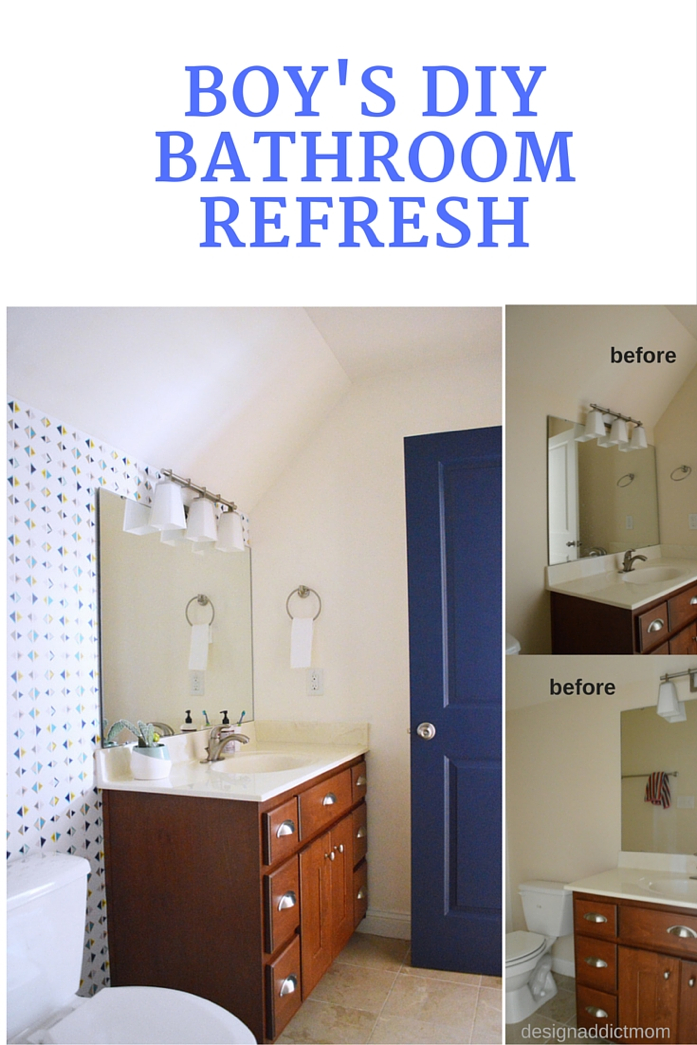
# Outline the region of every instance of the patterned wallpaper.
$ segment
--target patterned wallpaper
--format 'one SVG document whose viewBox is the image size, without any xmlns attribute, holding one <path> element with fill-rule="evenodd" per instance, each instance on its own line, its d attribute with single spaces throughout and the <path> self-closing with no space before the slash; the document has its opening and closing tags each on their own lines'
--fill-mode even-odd
<svg viewBox="0 0 697 1045">
<path fill-rule="evenodd" d="M 101 805 L 93 774 L 93 750 L 99 739 L 98 652 L 94 489 L 98 486 L 147 502 L 158 470 L 142 466 L 111 447 L 14 399 L 8 406 L 8 533 L 9 555 L 8 578 L 9 616 L 8 665 L 8 796 L 7 851 L 10 858 L 43 848 L 86 856 L 92 866 L 88 890 L 86 946 L 81 994 L 91 994 L 108 982 L 108 969 Z"/>
</svg>

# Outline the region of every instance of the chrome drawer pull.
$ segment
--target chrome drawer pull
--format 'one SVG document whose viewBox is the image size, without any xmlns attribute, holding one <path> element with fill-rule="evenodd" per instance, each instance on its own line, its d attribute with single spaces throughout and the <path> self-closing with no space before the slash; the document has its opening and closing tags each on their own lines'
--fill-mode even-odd
<svg viewBox="0 0 697 1045">
<path fill-rule="evenodd" d="M 338 845 L 334 846 L 334 850 L 340 852 L 338 853 L 343 853 L 344 851 L 344 847 L 343 843 Z"/>
<path fill-rule="evenodd" d="M 601 914 L 593 912 L 590 912 L 583 915 L 584 919 L 594 923 L 607 923 L 607 917 Z"/>
<path fill-rule="evenodd" d="M 363 774 L 357 778 L 356 783 L 356 787 L 367 787 L 367 779 Z M 697 599 L 694 601 L 697 602 Z"/>
<path fill-rule="evenodd" d="M 688 982 L 688 986 L 690 987 L 694 987 L 696 981 L 696 977 L 691 977 Z"/>
<path fill-rule="evenodd" d="M 667 980 L 669 979 L 670 975 L 670 971 L 665 971 L 663 975 L 664 979 Z"/>
<path fill-rule="evenodd" d="M 356 838 L 359 839 L 366 837 L 367 833 L 366 827 L 362 826 L 358 829 L 358 830 L 356 834 Z"/>
<path fill-rule="evenodd" d="M 279 995 L 281 997 L 295 992 L 298 985 L 298 981 L 295 975 L 290 975 L 283 980 L 280 988 Z"/>
<path fill-rule="evenodd" d="M 365 888 L 361 887 L 358 892 L 357 895 L 357 900 L 361 900 L 365 899 L 367 894 Z"/>
<path fill-rule="evenodd" d="M 276 832 L 276 837 L 279 838 L 291 835 L 295 833 L 295 823 L 291 820 L 284 820 L 279 826 Z"/>
<path fill-rule="evenodd" d="M 649 633 L 661 631 L 664 626 L 664 620 L 660 618 L 655 618 L 648 626 L 647 630 Z"/>
<path fill-rule="evenodd" d="M 697 939 L 697 932 L 689 927 L 680 925 L 676 925 L 666 929 L 667 932 L 680 938 L 688 938 Z"/>
<path fill-rule="evenodd" d="M 599 958 L 593 957 L 588 957 L 584 959 L 586 963 L 596 968 L 607 968 L 607 962 Z"/>
<path fill-rule="evenodd" d="M 690 605 L 697 605 L 697 596 L 694 596 L 694 597 L 690 599 Z"/>
<path fill-rule="evenodd" d="M 608 1013 L 603 1009 L 592 1006 L 586 1006 L 586 1011 L 591 1015 L 597 1018 L 608 1018 Z"/>
<path fill-rule="evenodd" d="M 335 794 L 330 792 L 322 799 L 322 804 L 325 806 L 333 805 L 337 802 L 337 798 Z"/>
<path fill-rule="evenodd" d="M 297 898 L 295 892 L 289 891 L 281 897 L 278 904 L 278 910 L 280 911 L 294 907 L 297 902 Z"/>
<path fill-rule="evenodd" d="M 332 852 L 326 853 L 325 854 L 325 858 L 327 858 L 334 862 L 336 855 L 332 850 Z"/>
</svg>

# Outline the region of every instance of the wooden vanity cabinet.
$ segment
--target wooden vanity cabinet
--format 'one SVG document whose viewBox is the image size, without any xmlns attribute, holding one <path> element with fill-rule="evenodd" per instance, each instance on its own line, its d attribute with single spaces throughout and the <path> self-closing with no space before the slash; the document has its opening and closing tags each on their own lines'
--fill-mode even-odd
<svg viewBox="0 0 697 1045">
<path fill-rule="evenodd" d="M 664 596 L 633 611 L 558 592 L 551 591 L 552 649 L 553 654 L 648 654 L 665 653 L 674 654 L 697 653 L 697 584 L 693 582 L 668 597 Z"/>
<path fill-rule="evenodd" d="M 365 912 L 366 764 L 362 758 L 263 803 L 115 790 L 102 791 L 111 985 L 152 985 L 187 991 L 205 997 L 234 1013 L 250 1028 L 260 1043 L 275 1040 L 350 937 Z"/>
<path fill-rule="evenodd" d="M 672 906 L 574 893 L 574 920 L 577 1008 L 577 1026 L 603 1034 L 606 1040 L 613 1040 L 612 1027 L 631 1028 L 637 1041 L 637 1028 L 670 1045 L 689 1045 L 697 1041 L 697 912 Z M 667 1028 L 666 1037 L 655 1036 L 655 1028 Z"/>
</svg>

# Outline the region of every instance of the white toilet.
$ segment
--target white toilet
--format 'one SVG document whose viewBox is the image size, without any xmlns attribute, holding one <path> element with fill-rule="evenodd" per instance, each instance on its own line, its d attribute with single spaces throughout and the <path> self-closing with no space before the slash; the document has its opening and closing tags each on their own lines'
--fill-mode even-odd
<svg viewBox="0 0 697 1045">
<path fill-rule="evenodd" d="M 91 998 L 77 997 L 84 945 L 86 886 L 89 861 L 65 854 L 35 853 L 7 864 L 7 913 L 8 1043 L 62 1043 L 66 1045 L 123 1045 L 127 1043 L 171 1045 L 253 1043 L 257 1040 L 240 1020 L 218 1005 L 188 993 L 156 987 L 138 986 L 103 989 Z M 166 919 L 156 925 L 145 913 L 143 926 L 134 927 L 134 931 L 167 931 Z"/>
<path fill-rule="evenodd" d="M 506 1003 L 506 1023 L 518 1023 L 526 1019 L 542 1005 L 557 993 L 557 987 L 551 972 L 551 948 L 557 938 L 573 932 L 572 893 L 564 889 L 564 883 L 536 880 L 522 883 L 519 887 L 528 931 L 514 931 L 506 935 L 506 970 L 505 981 Z"/>
</svg>

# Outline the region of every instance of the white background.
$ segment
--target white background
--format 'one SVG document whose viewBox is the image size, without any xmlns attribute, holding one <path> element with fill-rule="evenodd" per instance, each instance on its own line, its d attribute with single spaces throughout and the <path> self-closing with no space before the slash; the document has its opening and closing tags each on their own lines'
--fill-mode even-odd
<svg viewBox="0 0 697 1045">
<path fill-rule="evenodd" d="M 509 303 L 689 303 L 695 300 L 695 6 L 693 0 L 575 2 L 302 2 L 189 2 L 59 3 L 17 3 L 6 15 L 6 248 L 9 260 L 8 304 L 391 305 L 495 305 Z M 498 181 L 478 185 L 461 176 L 428 185 L 408 176 L 407 145 L 423 130 L 441 130 L 456 144 L 478 130 L 494 130 L 509 146 L 509 167 Z M 266 146 L 250 145 L 258 130 L 322 130 L 321 150 L 332 150 L 331 130 L 352 130 L 352 183 L 332 183 L 328 173 L 321 183 L 301 183 L 302 163 L 296 163 L 286 184 L 262 182 Z M 259 120 L 239 116 L 230 102 L 224 114 L 208 120 L 188 118 L 188 77 L 183 68 L 199 63 L 221 68 L 228 97 L 237 72 L 253 63 L 271 67 L 282 85 L 275 112 Z M 237 221 L 243 240 L 252 241 L 250 196 L 284 195 L 288 202 L 281 229 L 291 237 L 288 249 L 203 249 L 203 194 L 237 197 L 246 216 Z M 387 244 L 391 239 L 389 195 L 426 196 L 421 231 L 432 237 L 428 248 L 341 248 L 340 195 L 372 195 L 382 206 L 376 231 Z M 555 131 L 571 131 L 571 183 L 556 183 L 557 161 L 547 182 L 517 183 L 516 131 L 534 128 L 545 152 Z M 515 96 L 500 70 L 493 76 L 495 118 L 476 118 L 478 65 L 519 65 L 524 82 L 530 64 L 547 66 L 531 98 L 538 118 L 512 118 Z M 509 229 L 497 232 L 498 249 L 480 248 L 479 194 L 498 196 L 508 217 L 508 195 L 527 195 L 525 231 L 529 249 L 508 248 Z M 470 81 L 471 98 L 458 117 L 425 120 L 425 64 L 455 65 Z M 397 168 L 408 177 L 404 183 L 360 183 L 359 131 L 389 130 L 401 140 Z M 200 166 L 197 177 L 183 184 L 158 184 L 158 130 L 188 130 L 197 142 Z M 222 130 L 231 130 L 252 182 L 201 184 L 212 144 Z M 396 112 L 384 120 L 360 117 L 360 101 L 380 105 L 359 86 L 360 71 L 372 64 L 392 65 Z M 435 247 L 435 234 L 455 235 L 435 217 L 435 201 L 453 194 L 470 199 L 471 242 L 458 250 Z M 329 231 L 315 230 L 321 249 L 299 249 L 299 195 L 334 196 Z M 321 118 L 297 119 L 298 97 L 282 66 L 301 65 L 307 82 L 312 64 L 330 66 L 317 94 Z M 349 85 L 338 87 L 337 59 L 349 59 Z"/>
</svg>

